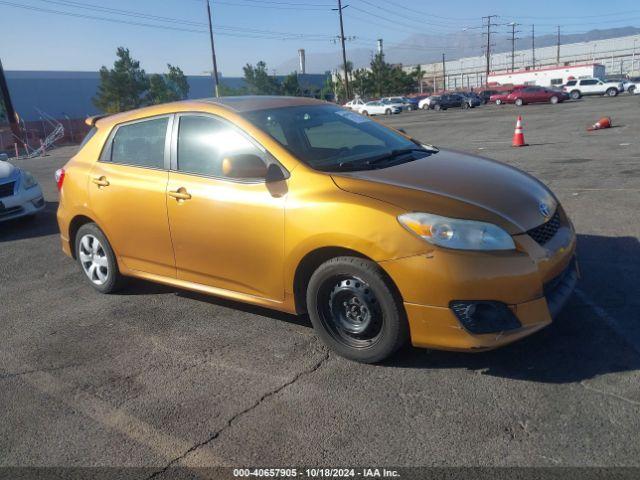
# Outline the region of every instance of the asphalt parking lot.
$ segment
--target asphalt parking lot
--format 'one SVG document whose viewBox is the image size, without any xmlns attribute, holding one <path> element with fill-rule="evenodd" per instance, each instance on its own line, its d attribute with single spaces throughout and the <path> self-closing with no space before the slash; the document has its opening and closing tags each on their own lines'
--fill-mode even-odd
<svg viewBox="0 0 640 480">
<path fill-rule="evenodd" d="M 161 473 L 167 466 L 340 466 L 344 465 L 445 466 L 640 466 L 640 98 L 625 95 L 615 98 L 594 98 L 559 105 L 487 106 L 467 111 L 411 112 L 380 119 L 426 142 L 492 157 L 523 169 L 547 183 L 563 203 L 579 233 L 579 258 L 583 277 L 571 302 L 552 326 L 514 345 L 489 353 L 467 354 L 406 349 L 384 365 L 360 365 L 331 354 L 316 338 L 307 319 L 137 281 L 117 295 L 102 296 L 85 283 L 75 263 L 61 253 L 55 218 L 57 195 L 52 174 L 75 152 L 71 147 L 56 149 L 49 156 L 16 163 L 29 169 L 43 185 L 48 208 L 35 220 L 0 223 L 0 466 L 145 466 Z M 516 149 L 510 146 L 517 114 L 522 114 L 528 147 Z M 613 118 L 613 129 L 587 133 L 584 129 L 605 114 Z"/>
</svg>

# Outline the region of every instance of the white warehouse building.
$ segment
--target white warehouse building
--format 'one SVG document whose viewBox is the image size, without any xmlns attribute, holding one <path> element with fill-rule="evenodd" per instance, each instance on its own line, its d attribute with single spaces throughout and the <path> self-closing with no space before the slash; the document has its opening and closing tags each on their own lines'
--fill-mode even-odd
<svg viewBox="0 0 640 480">
<path fill-rule="evenodd" d="M 550 67 L 581 65 L 592 69 L 594 76 L 615 75 L 640 75 L 640 34 L 616 38 L 560 45 L 560 64 L 557 63 L 557 46 L 536 48 L 534 60 L 532 49 L 516 50 L 514 57 L 514 71 L 543 70 Z M 444 77 L 442 61 L 420 65 L 424 73 L 422 88 L 430 90 L 435 84 L 435 90 L 441 90 L 444 85 L 448 89 L 480 87 L 486 83 L 486 56 L 475 56 L 446 61 Z M 491 54 L 490 82 L 511 71 L 512 66 L 511 51 Z M 405 71 L 412 71 L 416 65 L 404 65 Z M 588 76 L 582 73 L 572 75 L 576 78 Z M 603 73 L 599 68 L 605 68 Z M 551 83 L 540 83 L 547 85 Z"/>
</svg>

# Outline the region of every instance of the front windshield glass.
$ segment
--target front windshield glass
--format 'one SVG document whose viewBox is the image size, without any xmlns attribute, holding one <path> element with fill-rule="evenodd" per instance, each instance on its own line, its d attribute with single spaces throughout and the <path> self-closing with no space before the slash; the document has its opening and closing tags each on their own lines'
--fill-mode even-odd
<svg viewBox="0 0 640 480">
<path fill-rule="evenodd" d="M 432 154 L 434 150 L 428 150 L 370 119 L 350 111 L 330 105 L 313 105 L 288 107 L 248 112 L 245 117 L 255 125 L 270 135 L 297 158 L 315 169 L 326 171 L 349 170 L 360 170 L 386 167 L 423 157 Z"/>
</svg>

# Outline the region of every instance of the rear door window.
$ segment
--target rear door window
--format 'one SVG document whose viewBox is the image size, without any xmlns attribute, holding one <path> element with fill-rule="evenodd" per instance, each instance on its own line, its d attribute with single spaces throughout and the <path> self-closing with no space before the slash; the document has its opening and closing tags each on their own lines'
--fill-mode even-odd
<svg viewBox="0 0 640 480">
<path fill-rule="evenodd" d="M 117 130 L 114 136 L 111 147 L 111 162 L 121 164 L 151 168 L 164 168 L 165 142 L 169 117 L 163 117 L 122 125 Z"/>
</svg>

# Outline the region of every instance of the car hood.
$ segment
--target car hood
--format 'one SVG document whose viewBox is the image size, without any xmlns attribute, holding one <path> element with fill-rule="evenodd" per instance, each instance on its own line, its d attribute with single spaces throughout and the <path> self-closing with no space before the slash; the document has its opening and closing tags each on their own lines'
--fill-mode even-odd
<svg viewBox="0 0 640 480">
<path fill-rule="evenodd" d="M 5 180 L 9 179 L 14 178 L 18 175 L 19 171 L 15 166 L 8 162 L 4 161 L 0 161 L 0 180 Z"/>
<path fill-rule="evenodd" d="M 454 218 L 461 218 L 489 222 L 499 225 L 511 234 L 522 233 L 543 223 L 549 219 L 541 213 L 541 204 L 545 204 L 551 213 L 555 211 L 558 202 L 550 191 L 535 178 L 517 169 L 493 160 L 450 150 L 442 150 L 425 158 L 383 169 L 332 174 L 336 186 L 346 191 L 371 197 L 397 206 L 408 211 L 422 211 Z"/>
</svg>

